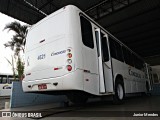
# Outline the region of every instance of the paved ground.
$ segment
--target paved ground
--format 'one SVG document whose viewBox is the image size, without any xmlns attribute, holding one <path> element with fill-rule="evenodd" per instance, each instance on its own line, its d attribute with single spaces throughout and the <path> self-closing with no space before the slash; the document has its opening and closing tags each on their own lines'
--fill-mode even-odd
<svg viewBox="0 0 160 120">
<path fill-rule="evenodd" d="M 3 110 L 5 106 L 5 102 L 9 102 L 11 100 L 8 98 L 0 97 L 0 111 L 2 108 Z"/>
<path fill-rule="evenodd" d="M 159 120 L 160 118 L 160 96 L 144 97 L 140 97 L 140 96 L 138 97 L 134 97 L 128 98 L 125 100 L 125 104 L 121 105 L 114 105 L 110 102 L 112 101 L 94 102 L 90 103 L 84 106 L 77 107 L 76 106 L 74 110 L 69 110 L 69 108 L 67 112 L 62 112 L 57 114 L 54 109 L 48 109 L 45 115 L 49 115 L 40 119 L 43 120 L 85 120 L 127 120 Z M 120 115 L 116 113 L 124 114 L 123 113 L 129 116 L 130 116 L 135 113 L 137 114 L 140 113 L 145 113 L 143 112 L 148 113 L 154 113 L 159 115 L 159 117 L 118 117 Z M 19 120 L 23 118 L 0 118 L 0 120 L 2 119 L 5 120 Z M 32 120 L 34 119 L 27 118 L 27 120 Z M 25 108 L 24 108 L 20 111 L 25 111 Z M 33 107 L 31 107 L 30 109 L 32 112 Z M 38 109 L 37 107 L 37 111 L 42 111 Z M 100 115 L 101 115 L 101 117 L 97 117 Z M 21 109 L 19 107 L 18 110 L 19 110 Z M 110 116 L 111 117 L 106 117 L 106 116 Z M 27 110 L 29 110 L 28 107 Z M 14 110 L 16 110 L 15 108 Z M 54 114 L 55 112 L 56 114 Z M 116 111 L 118 112 L 115 112 Z M 104 114 L 101 114 L 102 113 Z"/>
</svg>

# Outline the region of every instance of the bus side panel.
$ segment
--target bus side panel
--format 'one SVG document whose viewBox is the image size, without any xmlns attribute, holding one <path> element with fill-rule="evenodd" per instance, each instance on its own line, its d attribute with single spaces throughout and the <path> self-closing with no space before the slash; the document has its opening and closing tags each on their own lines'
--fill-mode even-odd
<svg viewBox="0 0 160 120">
<path fill-rule="evenodd" d="M 81 89 L 81 83 L 83 86 L 83 90 L 87 92 L 92 94 L 96 94 L 96 96 L 99 92 L 99 84 L 98 77 L 97 73 L 98 73 L 96 64 L 97 65 L 98 64 L 97 60 L 98 59 L 94 57 L 97 57 L 96 50 L 96 43 L 94 49 L 91 49 L 85 46 L 84 45 L 82 41 L 81 26 L 80 19 L 80 15 L 79 17 L 80 11 L 78 10 L 72 10 L 76 8 L 74 8 L 70 7 L 69 12 L 67 12 L 69 17 L 67 18 L 69 18 L 68 22 L 69 22 L 67 29 L 67 31 L 70 31 L 69 36 L 69 37 L 68 41 L 70 40 L 70 47 L 71 45 L 74 51 L 74 60 L 75 70 L 79 69 L 82 70 L 82 73 L 78 75 L 73 79 L 76 79 L 72 82 L 76 82 L 80 87 Z M 63 83 L 67 89 L 69 87 L 67 87 L 70 82 L 66 82 L 71 80 L 64 80 Z M 89 70 L 90 72 L 91 73 L 87 73 L 83 71 L 85 70 Z M 68 42 L 66 44 L 66 46 L 68 46 Z M 80 76 L 81 75 L 83 76 Z"/>
<path fill-rule="evenodd" d="M 137 92 L 146 92 L 146 84 L 145 73 L 144 72 L 137 69 L 136 68 L 137 72 L 141 74 L 141 78 L 137 78 L 136 76 L 135 80 L 137 87 Z"/>
<path fill-rule="evenodd" d="M 63 88 L 66 89 L 73 88 L 71 89 L 78 90 L 84 90 L 83 72 L 83 66 L 82 49 L 82 45 L 81 34 L 80 25 L 79 16 L 79 12 L 76 8 L 76 11 L 74 6 L 70 6 L 67 10 L 66 13 L 67 11 L 66 17 L 69 19 L 67 19 L 66 30 L 68 32 L 66 46 L 72 48 L 72 52 L 74 56 L 73 55 L 72 61 L 74 64 L 73 68 L 78 72 L 71 73 L 74 74 L 72 79 L 67 77 L 64 81 L 63 79 Z"/>
<path fill-rule="evenodd" d="M 67 40 L 66 45 L 67 47 L 71 47 L 73 51 L 72 51 L 74 55 L 74 59 L 73 57 L 74 60 L 75 70 L 78 69 L 83 69 L 83 65 L 82 50 L 82 46 L 81 33 L 80 26 L 79 15 L 79 11 L 75 10 L 74 11 L 75 7 L 69 7 L 71 8 L 67 9 L 68 10 L 66 16 L 68 18 L 67 21 L 68 24 L 66 26 L 66 30 L 68 34 L 67 36 Z"/>
<path fill-rule="evenodd" d="M 94 48 L 91 48 L 87 46 L 82 43 L 82 54 L 83 62 L 84 78 L 84 91 L 88 92 L 92 94 L 99 95 L 99 80 L 98 59 L 96 44 L 95 33 L 95 31 L 93 27 L 93 24 L 91 23 L 92 28 L 92 32 L 93 38 Z M 82 42 L 82 39 L 81 40 Z"/>
<path fill-rule="evenodd" d="M 114 79 L 118 73 L 119 74 L 123 76 L 125 91 L 127 93 L 145 92 L 145 83 L 144 72 L 141 71 L 136 69 L 136 68 L 130 66 L 124 63 L 112 58 L 113 69 Z M 139 78 L 140 77 L 135 77 L 133 74 L 132 76 L 133 72 L 139 73 L 141 77 Z"/>
<path fill-rule="evenodd" d="M 117 73 L 118 74 L 119 74 L 123 76 L 124 85 L 125 91 L 126 93 L 130 93 L 131 91 L 131 81 L 132 80 L 128 79 L 128 65 L 125 64 L 113 58 L 112 59 L 112 65 L 113 69 L 114 81 L 115 81 Z"/>
<path fill-rule="evenodd" d="M 62 85 L 64 90 L 83 90 L 83 71 L 78 69 L 77 70 L 65 76 L 63 80 L 63 85 Z"/>
<path fill-rule="evenodd" d="M 12 84 L 6 84 L 8 83 L 4 84 L 0 84 L 0 96 L 10 96 L 11 94 L 11 90 Z"/>
</svg>

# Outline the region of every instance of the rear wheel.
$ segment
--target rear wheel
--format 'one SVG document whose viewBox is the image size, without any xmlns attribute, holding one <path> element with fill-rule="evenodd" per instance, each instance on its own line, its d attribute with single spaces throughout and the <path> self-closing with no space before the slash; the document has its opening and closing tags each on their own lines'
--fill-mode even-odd
<svg viewBox="0 0 160 120">
<path fill-rule="evenodd" d="M 146 82 L 146 93 L 150 92 L 149 91 L 149 84 L 150 83 Z"/>
<path fill-rule="evenodd" d="M 115 95 L 113 97 L 113 103 L 116 104 L 122 104 L 124 100 L 125 95 L 124 86 L 122 82 L 121 81 L 117 81 L 115 85 Z"/>
<path fill-rule="evenodd" d="M 79 91 L 75 91 L 77 92 L 72 92 L 68 94 L 67 93 L 67 98 L 73 103 L 78 105 L 85 104 L 86 103 L 88 99 L 88 95 L 86 93 Z"/>
<path fill-rule="evenodd" d="M 151 96 L 151 94 L 149 88 L 149 84 L 150 83 L 146 82 L 146 89 L 145 96 Z"/>
</svg>

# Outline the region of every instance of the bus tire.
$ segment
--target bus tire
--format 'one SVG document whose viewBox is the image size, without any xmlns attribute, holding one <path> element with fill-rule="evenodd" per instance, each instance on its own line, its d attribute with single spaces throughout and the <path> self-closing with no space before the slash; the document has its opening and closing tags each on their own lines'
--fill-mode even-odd
<svg viewBox="0 0 160 120">
<path fill-rule="evenodd" d="M 146 82 L 146 91 L 148 94 L 149 90 L 149 84 L 150 83 Z"/>
<path fill-rule="evenodd" d="M 113 97 L 113 104 L 122 104 L 124 101 L 125 94 L 123 82 L 119 81 L 117 81 L 115 85 L 115 93 Z"/>
<path fill-rule="evenodd" d="M 149 84 L 150 83 L 146 82 L 146 94 L 145 92 L 146 96 L 151 96 L 151 94 L 149 88 Z"/>
</svg>

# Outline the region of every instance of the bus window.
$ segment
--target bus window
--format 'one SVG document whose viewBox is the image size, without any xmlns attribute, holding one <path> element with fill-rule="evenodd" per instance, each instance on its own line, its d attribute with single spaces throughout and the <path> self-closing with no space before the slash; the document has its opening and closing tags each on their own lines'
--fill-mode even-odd
<svg viewBox="0 0 160 120">
<path fill-rule="evenodd" d="M 96 43 L 97 46 L 97 50 L 98 58 L 100 54 L 99 49 L 99 35 L 98 31 L 95 31 Z"/>
<path fill-rule="evenodd" d="M 122 50 L 122 46 L 117 42 L 115 42 L 116 53 L 118 53 L 116 55 L 118 60 L 122 62 L 124 62 L 123 57 Z"/>
<path fill-rule="evenodd" d="M 84 45 L 88 47 L 93 49 L 94 47 L 93 39 L 92 28 L 91 23 L 86 19 L 82 16 L 80 16 L 81 25 L 82 39 Z"/>
<path fill-rule="evenodd" d="M 11 84 L 13 82 L 11 81 L 15 81 L 14 80 L 13 76 L 9 76 L 8 79 L 8 83 Z"/>
<path fill-rule="evenodd" d="M 116 50 L 115 46 L 114 41 L 111 37 L 109 37 L 109 41 L 110 49 L 111 57 L 116 58 L 114 59 L 118 58 L 116 56 Z"/>
<path fill-rule="evenodd" d="M 132 54 L 127 48 L 123 46 L 122 48 L 123 52 L 124 59 L 126 64 L 133 66 L 134 66 L 134 63 Z"/>
<path fill-rule="evenodd" d="M 135 68 L 140 69 L 138 70 L 143 70 L 144 68 L 144 62 L 135 55 L 134 56 L 134 60 Z"/>
<path fill-rule="evenodd" d="M 134 62 L 133 53 L 130 52 L 130 65 L 134 67 Z"/>
<path fill-rule="evenodd" d="M 0 84 L 2 84 L 2 78 L 4 77 L 0 76 Z"/>
<path fill-rule="evenodd" d="M 7 77 L 2 77 L 2 84 L 6 84 L 7 82 Z"/>
<path fill-rule="evenodd" d="M 157 84 L 155 83 L 159 83 L 158 76 L 157 74 L 153 74 L 154 83 Z"/>
<path fill-rule="evenodd" d="M 106 37 L 103 37 L 103 34 L 101 34 L 101 39 L 102 37 L 101 41 L 102 39 L 101 45 L 102 43 L 102 47 L 103 57 L 103 61 L 105 62 L 109 61 L 108 47 Z"/>
</svg>

